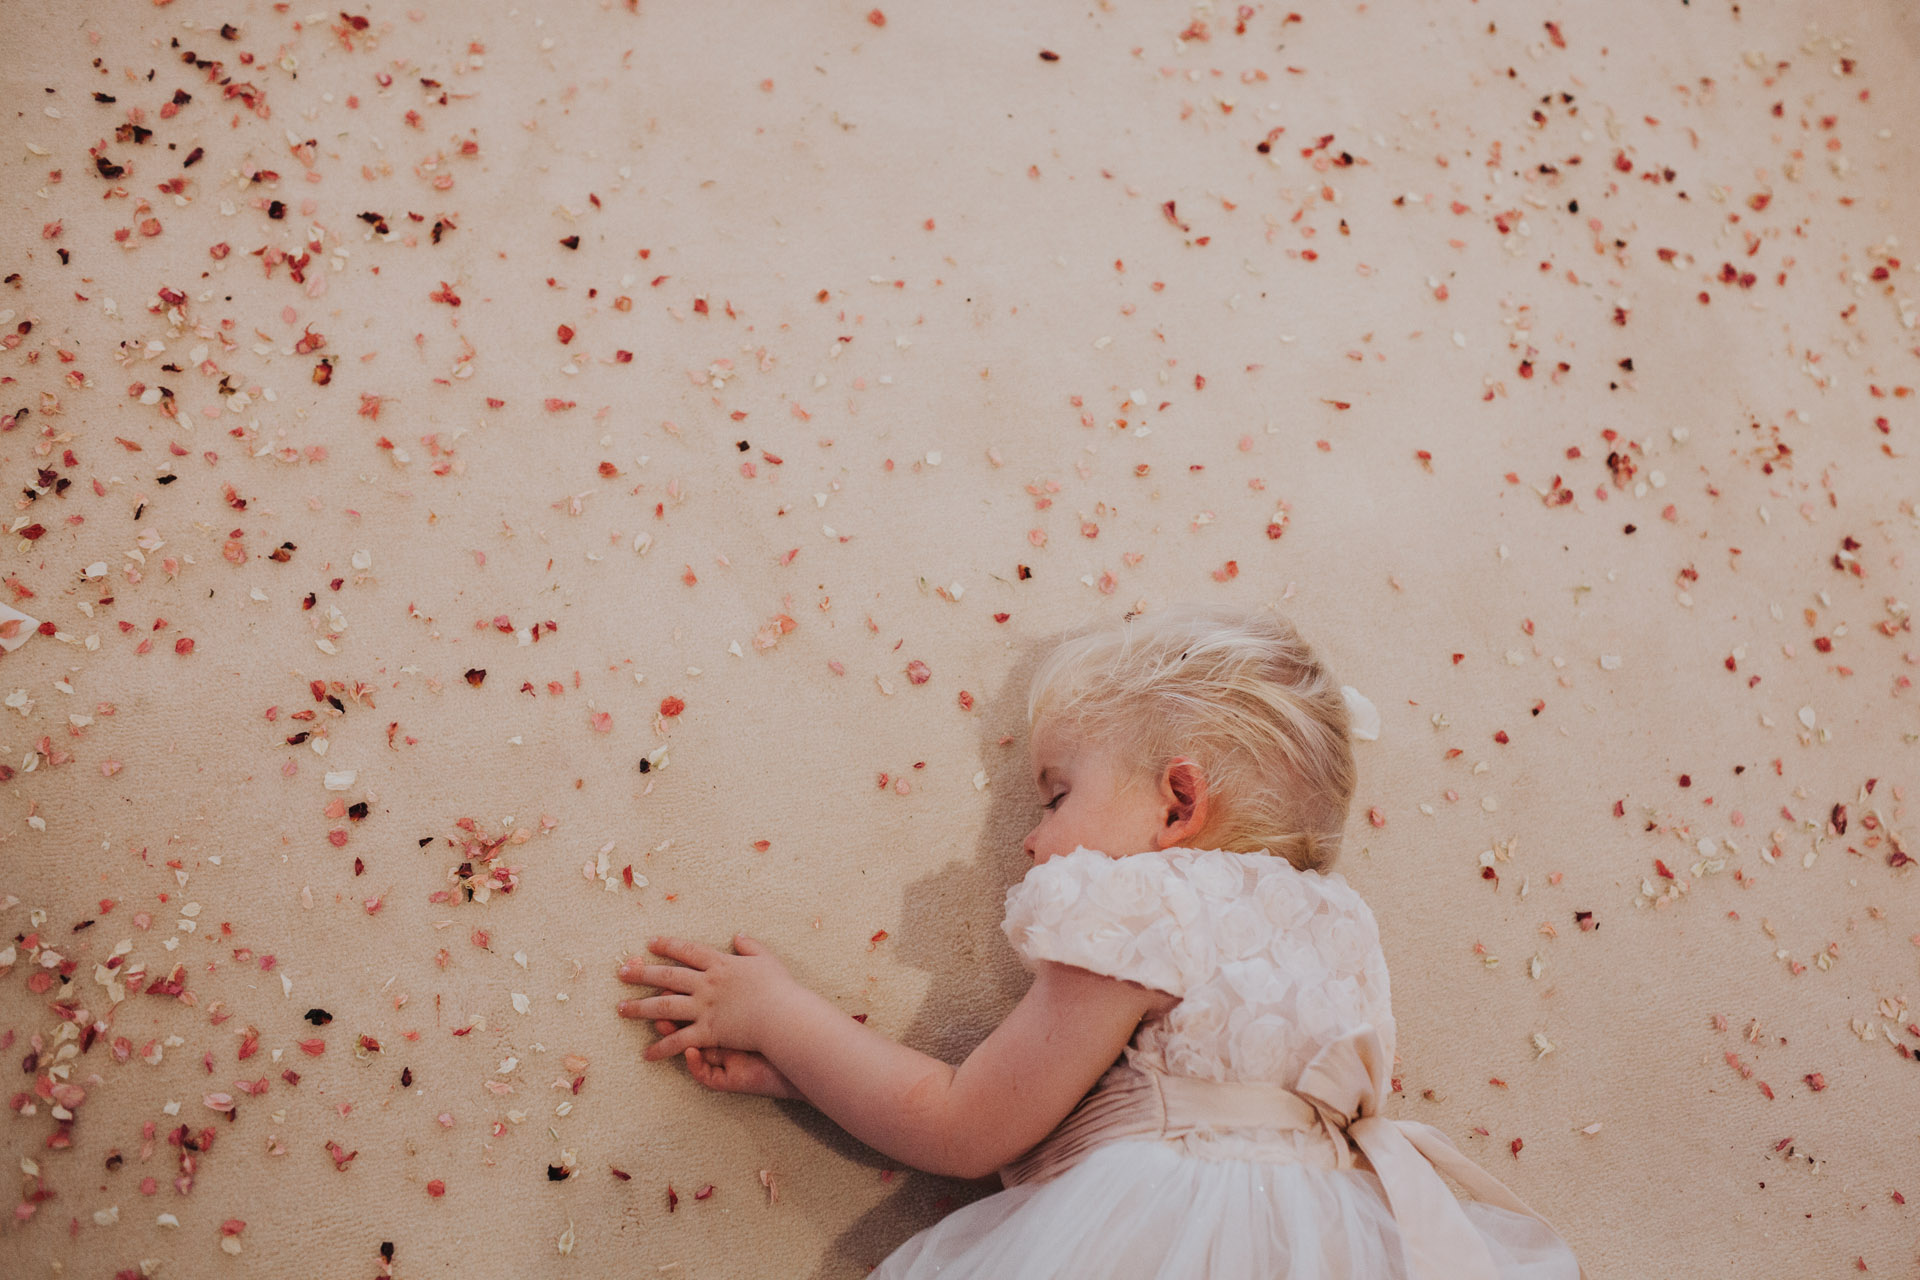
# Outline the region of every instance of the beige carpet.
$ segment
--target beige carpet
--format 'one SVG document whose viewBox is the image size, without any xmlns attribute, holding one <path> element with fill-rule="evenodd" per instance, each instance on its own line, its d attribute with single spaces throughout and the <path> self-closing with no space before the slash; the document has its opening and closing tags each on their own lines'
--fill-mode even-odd
<svg viewBox="0 0 1920 1280">
<path fill-rule="evenodd" d="M 652 1031 L 615 1019 L 616 965 L 652 932 L 765 938 L 801 977 L 890 1035 L 958 1062 L 1025 988 L 997 925 L 1036 803 L 1025 769 L 1025 681 L 1052 636 L 1183 597 L 1278 605 L 1379 708 L 1342 869 L 1375 906 L 1393 971 L 1403 1087 L 1394 1114 L 1429 1120 L 1558 1224 L 1595 1277 L 1910 1274 L 1920 1260 L 1920 905 L 1900 834 L 1916 772 L 1916 185 L 1920 17 L 1900 1 L 1158 5 L 443 4 L 369 9 L 11 1 L 1 10 L 0 457 L 13 492 L 2 599 L 30 618 L 0 661 L 0 913 L 9 1112 L 0 1139 L 23 1209 L 0 1225 L 5 1276 L 379 1275 L 423 1276 L 857 1277 L 913 1232 L 991 1188 L 905 1172 L 791 1103 L 703 1094 L 679 1065 L 640 1062 Z M 518 876 L 482 903 L 454 885 L 461 861 Z M 211 1136 L 183 1195 L 176 1130 Z M 57 1034 L 64 1016 L 108 1026 L 77 1056 Z"/>
</svg>

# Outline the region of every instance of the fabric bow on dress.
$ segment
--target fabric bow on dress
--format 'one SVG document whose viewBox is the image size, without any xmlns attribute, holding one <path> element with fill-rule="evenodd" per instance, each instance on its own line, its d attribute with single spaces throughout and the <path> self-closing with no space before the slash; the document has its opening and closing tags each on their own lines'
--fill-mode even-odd
<svg viewBox="0 0 1920 1280">
<path fill-rule="evenodd" d="M 1552 1231 L 1550 1223 L 1454 1146 L 1441 1130 L 1422 1122 L 1390 1119 L 1381 1114 L 1382 1102 L 1391 1090 L 1390 1055 L 1377 1028 L 1364 1024 L 1324 1046 L 1310 1061 L 1292 1091 L 1274 1083 L 1214 1081 L 1116 1065 L 1042 1143 L 1000 1171 L 1005 1186 L 1047 1181 L 1060 1175 L 1098 1147 L 1113 1141 L 1154 1140 L 1181 1143 L 1193 1137 L 1240 1130 L 1321 1131 L 1328 1140 L 1334 1168 L 1357 1168 L 1356 1150 L 1379 1179 L 1400 1232 L 1414 1280 L 1499 1280 L 1499 1270 L 1480 1233 L 1438 1174 L 1448 1173 L 1478 1200 L 1536 1220 Z M 1254 1142 L 1248 1154 L 1256 1159 L 1298 1159 L 1286 1149 Z"/>
<path fill-rule="evenodd" d="M 1439 1129 L 1419 1121 L 1390 1119 L 1381 1114 L 1381 1104 L 1391 1087 L 1389 1057 L 1377 1029 L 1367 1024 L 1324 1046 L 1305 1068 L 1292 1092 L 1311 1104 L 1332 1137 L 1350 1139 L 1378 1175 L 1405 1241 L 1410 1263 L 1420 1280 L 1497 1280 L 1497 1268 L 1480 1235 L 1436 1171 L 1445 1171 L 1479 1200 L 1551 1224 L 1468 1157 L 1462 1154 Z"/>
</svg>

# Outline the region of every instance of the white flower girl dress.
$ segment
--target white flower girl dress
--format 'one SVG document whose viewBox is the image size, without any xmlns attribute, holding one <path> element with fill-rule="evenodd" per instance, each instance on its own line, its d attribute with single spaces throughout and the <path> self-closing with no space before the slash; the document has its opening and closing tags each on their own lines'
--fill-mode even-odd
<svg viewBox="0 0 1920 1280">
<path fill-rule="evenodd" d="M 1006 1189 L 963 1207 L 901 1245 L 869 1280 L 1573 1280 L 1580 1265 L 1554 1229 L 1428 1125 L 1384 1118 L 1394 1038 L 1387 969 L 1371 911 L 1341 875 L 1303 872 L 1270 855 L 1174 848 L 1115 859 L 1083 846 L 1037 866 L 1008 891 L 1004 931 L 1027 965 L 1050 959 L 1180 996 L 1170 1012 L 1143 1020 L 1121 1059 L 1044 1142 L 1000 1171 Z M 1477 1198 L 1457 1201 L 1435 1170 L 1444 1170 Z"/>
</svg>

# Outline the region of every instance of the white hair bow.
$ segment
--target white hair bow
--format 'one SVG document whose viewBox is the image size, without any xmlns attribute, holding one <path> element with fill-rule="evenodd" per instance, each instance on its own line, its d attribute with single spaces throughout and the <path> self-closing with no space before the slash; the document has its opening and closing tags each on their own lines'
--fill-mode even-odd
<svg viewBox="0 0 1920 1280">
<path fill-rule="evenodd" d="M 1372 741 L 1378 739 L 1381 726 L 1380 714 L 1373 703 L 1351 686 L 1342 686 L 1341 693 L 1349 709 L 1351 718 L 1350 726 L 1352 737 Z"/>
</svg>

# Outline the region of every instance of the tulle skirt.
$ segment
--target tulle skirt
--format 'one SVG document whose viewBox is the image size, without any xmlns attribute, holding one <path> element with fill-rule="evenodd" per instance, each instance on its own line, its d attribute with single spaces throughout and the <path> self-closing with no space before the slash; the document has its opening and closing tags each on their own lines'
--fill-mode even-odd
<svg viewBox="0 0 1920 1280">
<path fill-rule="evenodd" d="M 965 1206 L 908 1240 L 869 1275 L 869 1280 L 1300 1280 L 1409 1280 L 1398 1229 L 1376 1175 L 1367 1170 L 1197 1158 L 1156 1140 L 1106 1143 L 1051 1182 L 1017 1185 Z M 1577 1280 L 1579 1266 L 1567 1245 L 1545 1224 L 1505 1209 L 1468 1201 L 1461 1206 L 1482 1235 L 1503 1280 Z"/>
</svg>

